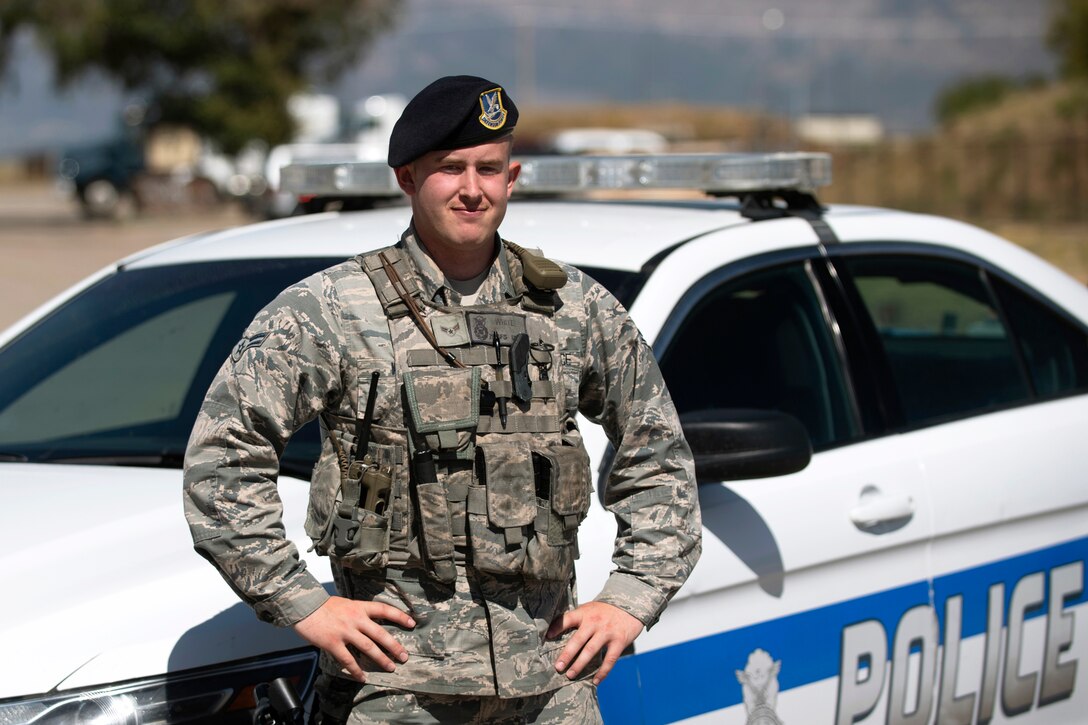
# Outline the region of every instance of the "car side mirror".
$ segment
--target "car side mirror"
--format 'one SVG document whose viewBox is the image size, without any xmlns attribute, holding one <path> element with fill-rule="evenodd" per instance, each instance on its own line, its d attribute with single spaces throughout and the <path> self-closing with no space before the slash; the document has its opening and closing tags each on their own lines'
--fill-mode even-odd
<svg viewBox="0 0 1088 725">
<path fill-rule="evenodd" d="M 804 425 L 792 415 L 772 410 L 738 408 L 694 411 L 681 416 L 681 425 L 694 456 L 697 481 L 707 483 L 784 475 L 800 471 L 808 465 L 812 455 L 811 443 Z"/>
</svg>

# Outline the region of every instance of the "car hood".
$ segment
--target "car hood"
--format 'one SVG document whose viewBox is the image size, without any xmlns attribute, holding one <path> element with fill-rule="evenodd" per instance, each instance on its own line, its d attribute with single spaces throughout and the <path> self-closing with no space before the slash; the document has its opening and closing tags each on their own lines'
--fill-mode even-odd
<svg viewBox="0 0 1088 725">
<path fill-rule="evenodd" d="M 195 552 L 183 515 L 180 470 L 4 463 L 0 465 L 0 569 L 5 580 L 0 605 L 0 698 L 103 684 L 193 668 L 304 645 L 292 632 L 261 623 L 237 598 L 213 568 Z M 306 483 L 284 477 L 280 483 L 288 534 L 301 544 L 307 492 Z M 308 562 L 321 581 L 330 581 L 328 565 L 313 558 Z"/>
</svg>

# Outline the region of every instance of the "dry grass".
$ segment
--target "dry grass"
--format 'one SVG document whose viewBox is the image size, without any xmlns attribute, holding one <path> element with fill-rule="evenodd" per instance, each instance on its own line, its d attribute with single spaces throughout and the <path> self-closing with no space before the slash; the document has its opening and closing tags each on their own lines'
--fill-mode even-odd
<svg viewBox="0 0 1088 725">
<path fill-rule="evenodd" d="M 973 220 L 979 226 L 1012 241 L 1055 265 L 1083 283 L 1088 284 L 1088 222 L 1037 222 L 990 220 Z"/>
</svg>

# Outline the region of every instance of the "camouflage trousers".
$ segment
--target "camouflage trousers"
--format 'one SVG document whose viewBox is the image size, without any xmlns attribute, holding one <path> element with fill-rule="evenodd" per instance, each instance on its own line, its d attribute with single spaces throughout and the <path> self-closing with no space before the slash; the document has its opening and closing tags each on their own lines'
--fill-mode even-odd
<svg viewBox="0 0 1088 725">
<path fill-rule="evenodd" d="M 326 697 L 314 705 L 322 710 L 310 720 L 313 725 L 419 724 L 424 725 L 519 725 L 532 723 L 539 725 L 592 725 L 602 723 L 595 684 L 588 680 L 578 681 L 557 690 L 533 696 L 505 699 L 497 697 L 462 696 L 413 692 L 371 685 L 353 685 L 337 678 L 347 688 L 334 686 L 329 690 L 327 676 L 322 675 L 318 687 Z"/>
</svg>

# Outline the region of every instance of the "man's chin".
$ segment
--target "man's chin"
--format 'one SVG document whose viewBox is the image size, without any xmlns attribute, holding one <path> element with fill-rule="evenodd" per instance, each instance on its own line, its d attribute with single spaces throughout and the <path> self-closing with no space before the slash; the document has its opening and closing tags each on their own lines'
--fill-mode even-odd
<svg viewBox="0 0 1088 725">
<path fill-rule="evenodd" d="M 491 245 L 493 242 L 496 230 L 488 225 L 475 224 L 473 225 L 462 225 L 452 234 L 452 239 L 457 246 L 465 248 L 473 248 Z"/>
</svg>

